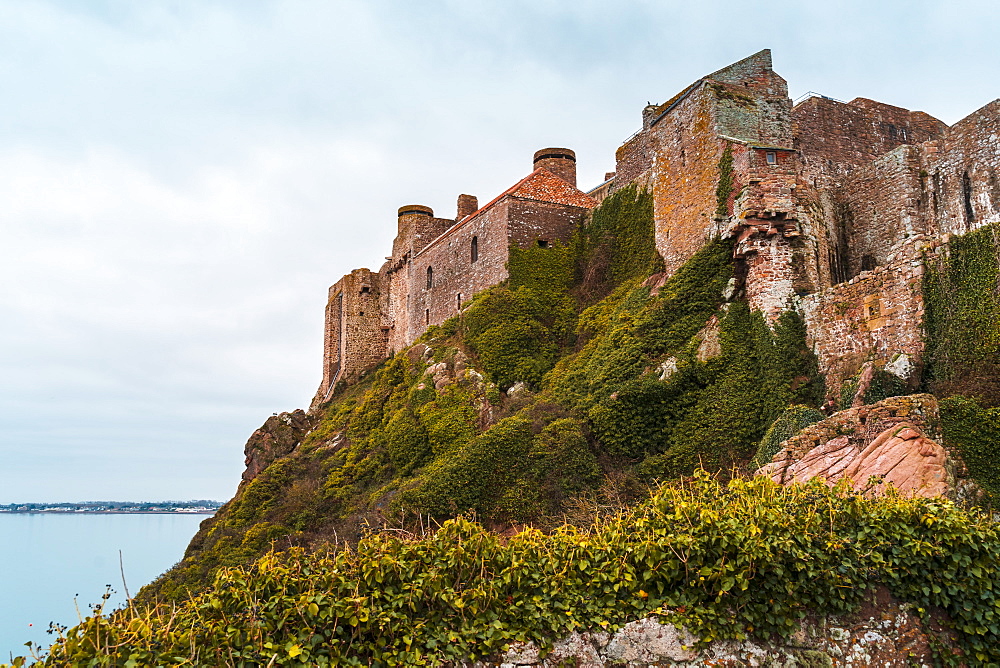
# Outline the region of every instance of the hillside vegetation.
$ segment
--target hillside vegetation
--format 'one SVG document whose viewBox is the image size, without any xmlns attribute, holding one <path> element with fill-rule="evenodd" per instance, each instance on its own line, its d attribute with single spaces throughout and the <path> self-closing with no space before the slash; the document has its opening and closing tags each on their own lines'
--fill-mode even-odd
<svg viewBox="0 0 1000 668">
<path fill-rule="evenodd" d="M 650 195 L 629 187 L 608 198 L 570 243 L 549 248 L 511 249 L 510 281 L 478 295 L 459 317 L 430 329 L 418 344 L 388 360 L 361 382 L 340 391 L 311 422 L 311 430 L 289 455 L 275 459 L 199 532 L 182 563 L 143 594 L 176 599 L 205 584 L 217 566 L 246 564 L 270 549 L 359 540 L 367 530 L 387 523 L 408 530 L 471 512 L 488 528 L 500 530 L 519 525 L 554 526 L 567 519 L 586 524 L 604 506 L 618 507 L 641 500 L 655 481 L 689 474 L 697 467 L 726 472 L 749 461 L 768 426 L 790 403 L 818 406 L 824 392 L 799 319 L 790 313 L 771 332 L 759 314 L 749 312 L 732 277 L 731 246 L 726 240 L 710 243 L 667 281 L 661 280 L 654 238 Z"/>
<path fill-rule="evenodd" d="M 689 629 L 704 643 L 720 638 L 789 637 L 811 610 L 837 615 L 856 609 L 872 586 L 882 585 L 926 617 L 936 610 L 949 618 L 961 655 L 941 647 L 939 658 L 943 664 L 988 665 L 1000 661 L 999 601 L 996 590 L 1000 539 L 995 522 L 940 499 L 866 498 L 843 484 L 832 490 L 820 481 L 783 488 L 763 477 L 721 483 L 702 473 L 690 482 L 665 486 L 637 508 L 607 519 L 584 531 L 567 526 L 548 535 L 531 529 L 506 540 L 465 519 L 452 520 L 425 539 L 384 531 L 331 554 L 292 551 L 267 555 L 249 566 L 223 569 L 203 592 L 179 604 L 120 612 L 109 618 L 99 613 L 72 630 L 52 648 L 45 665 L 414 666 L 488 658 L 512 641 L 533 641 L 543 648 L 574 629 L 616 630 L 628 621 L 651 614 Z"/>
</svg>

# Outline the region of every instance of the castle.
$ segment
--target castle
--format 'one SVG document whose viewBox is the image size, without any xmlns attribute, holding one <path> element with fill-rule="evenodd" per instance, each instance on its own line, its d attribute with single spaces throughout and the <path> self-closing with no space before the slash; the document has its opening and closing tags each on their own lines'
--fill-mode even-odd
<svg viewBox="0 0 1000 668">
<path fill-rule="evenodd" d="M 711 238 L 734 237 L 736 274 L 750 305 L 772 320 L 792 307 L 804 315 L 809 341 L 832 388 L 855 374 L 869 360 L 915 385 L 924 349 L 921 279 L 927 255 L 946 252 L 949 237 L 1000 220 L 1000 99 L 950 126 L 927 114 L 861 98 L 845 103 L 817 95 L 792 106 L 785 80 L 774 72 L 768 49 L 699 79 L 662 104 L 643 108 L 641 128 L 616 151 L 616 170 L 588 193 L 576 188 L 576 157 L 572 150 L 552 147 L 535 152 L 532 172 L 481 208 L 475 196 L 459 195 L 456 218 L 437 218 L 426 205 L 401 206 L 392 253 L 378 272 L 357 268 L 330 287 L 326 316 L 323 377 L 313 405 L 327 401 L 339 381 L 350 381 L 415 340 L 426 328 L 454 316 L 475 293 L 507 279 L 508 248 L 565 241 L 586 214 L 612 192 L 635 183 L 653 195 L 656 246 L 669 276 Z"/>
</svg>

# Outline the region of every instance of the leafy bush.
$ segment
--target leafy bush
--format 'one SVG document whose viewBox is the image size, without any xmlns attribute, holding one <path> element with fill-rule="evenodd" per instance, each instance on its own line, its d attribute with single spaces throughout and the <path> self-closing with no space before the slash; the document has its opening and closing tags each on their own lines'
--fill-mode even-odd
<svg viewBox="0 0 1000 668">
<path fill-rule="evenodd" d="M 100 610 L 57 640 L 44 665 L 386 665 L 431 665 L 490 657 L 512 641 L 534 641 L 545 647 L 573 630 L 596 629 L 613 631 L 632 620 L 650 615 L 687 627 L 704 643 L 717 639 L 789 637 L 812 610 L 839 615 L 856 610 L 869 588 L 882 583 L 925 618 L 933 610 L 943 610 L 965 656 L 943 653 L 942 662 L 984 665 L 1000 661 L 999 600 L 994 586 L 1000 574 L 1000 534 L 992 520 L 939 499 L 860 496 L 845 484 L 831 489 L 821 482 L 781 487 L 764 478 L 732 480 L 725 485 L 700 474 L 690 483 L 664 486 L 644 505 L 585 532 L 568 526 L 548 536 L 531 529 L 505 540 L 464 519 L 451 520 L 432 536 L 418 541 L 395 534 L 369 536 L 356 547 L 325 556 L 296 551 L 263 557 L 251 567 L 222 570 L 209 589 L 180 605 L 132 609 L 105 616 Z"/>
</svg>

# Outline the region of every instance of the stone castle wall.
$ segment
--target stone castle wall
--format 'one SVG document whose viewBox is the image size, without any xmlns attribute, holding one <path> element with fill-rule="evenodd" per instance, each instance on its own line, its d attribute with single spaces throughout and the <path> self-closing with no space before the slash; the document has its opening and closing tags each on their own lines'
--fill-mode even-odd
<svg viewBox="0 0 1000 668">
<path fill-rule="evenodd" d="M 856 375 L 866 361 L 873 361 L 877 368 L 896 361 L 900 355 L 907 355 L 904 365 L 919 368 L 924 349 L 923 325 L 924 307 L 922 280 L 924 264 L 920 253 L 934 249 L 934 242 L 926 237 L 917 237 L 898 246 L 894 258 L 887 263 L 844 282 L 803 298 L 800 307 L 807 327 L 808 341 L 818 356 L 820 369 L 827 376 L 828 394 L 835 395 L 844 381 Z"/>
<path fill-rule="evenodd" d="M 959 234 L 1000 220 L 1000 99 L 987 105 L 950 127 L 939 141 L 925 147 L 926 163 L 920 174 L 930 198 L 929 208 L 935 220 L 931 228 L 935 234 Z"/>
<path fill-rule="evenodd" d="M 338 381 L 354 380 L 362 370 L 378 363 L 385 358 L 388 340 L 388 330 L 385 326 L 381 304 L 382 292 L 382 282 L 379 275 L 366 269 L 357 269 L 342 278 L 330 288 L 326 312 L 323 377 L 317 396 L 322 401 L 327 398 Z"/>
<path fill-rule="evenodd" d="M 793 108 L 794 147 L 803 155 L 802 176 L 814 186 L 828 187 L 842 184 L 845 178 L 859 168 L 866 166 L 879 157 L 904 144 L 917 144 L 940 137 L 947 125 L 923 112 L 917 112 L 859 97 L 848 103 L 820 97 L 810 97 Z"/>
<path fill-rule="evenodd" d="M 414 339 L 429 325 L 441 323 L 458 313 L 461 306 L 468 302 L 475 293 L 505 280 L 509 245 L 506 221 L 509 203 L 501 202 L 486 211 L 461 223 L 446 237 L 440 238 L 413 258 L 412 269 L 414 277 L 409 294 L 411 328 L 407 335 L 407 344 Z M 472 256 L 473 239 L 476 239 L 476 260 Z M 431 280 L 426 277 L 431 270 Z"/>
</svg>

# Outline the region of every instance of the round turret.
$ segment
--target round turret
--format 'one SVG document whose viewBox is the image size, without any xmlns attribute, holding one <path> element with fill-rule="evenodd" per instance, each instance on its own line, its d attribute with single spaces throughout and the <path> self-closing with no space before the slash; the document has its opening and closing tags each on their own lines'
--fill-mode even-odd
<svg viewBox="0 0 1000 668">
<path fill-rule="evenodd" d="M 566 148 L 546 148 L 535 152 L 533 161 L 535 169 L 542 168 L 559 177 L 575 187 L 576 183 L 576 159 L 575 152 Z"/>
<path fill-rule="evenodd" d="M 412 204 L 414 205 L 407 205 L 403 206 L 398 209 L 398 217 L 412 214 L 425 215 L 429 217 L 433 217 L 433 212 L 432 208 L 422 205 Z"/>
</svg>

